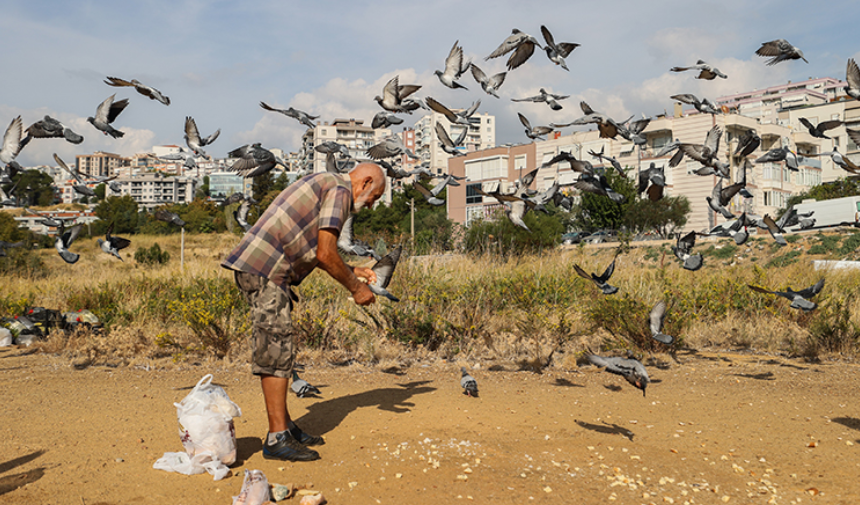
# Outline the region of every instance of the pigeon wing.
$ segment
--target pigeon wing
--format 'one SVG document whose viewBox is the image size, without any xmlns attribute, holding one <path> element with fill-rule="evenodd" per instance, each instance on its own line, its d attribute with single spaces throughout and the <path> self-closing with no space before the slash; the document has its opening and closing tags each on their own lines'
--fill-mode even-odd
<svg viewBox="0 0 860 505">
<path fill-rule="evenodd" d="M 855 89 L 860 89 L 860 69 L 857 64 L 853 58 L 849 58 L 848 60 L 846 72 L 846 80 L 850 88 Z"/>
<path fill-rule="evenodd" d="M 191 143 L 201 144 L 201 141 L 198 129 L 195 120 L 191 116 L 187 116 L 185 124 L 185 134 L 188 139 L 188 142 Z"/>
<path fill-rule="evenodd" d="M 457 123 L 457 116 L 448 108 L 431 97 L 425 97 L 425 103 L 433 110 L 443 115 L 452 123 Z"/>
<path fill-rule="evenodd" d="M 580 267 L 576 264 L 573 265 L 573 266 L 576 273 L 581 277 L 590 281 L 594 280 L 591 275 L 590 275 Z"/>
<path fill-rule="evenodd" d="M 507 61 L 507 66 L 508 70 L 513 70 L 517 68 L 527 61 L 534 53 L 535 45 L 533 42 L 528 41 L 520 44 Z"/>
<path fill-rule="evenodd" d="M 372 268 L 377 277 L 377 279 L 374 285 L 384 289 L 389 285 L 395 268 L 400 258 L 402 246 L 399 246 L 381 258 Z"/>
<path fill-rule="evenodd" d="M 614 272 L 615 265 L 616 259 L 613 260 L 601 276 L 595 278 L 594 280 L 602 283 L 606 283 L 611 277 Z"/>
<path fill-rule="evenodd" d="M 123 99 L 109 105 L 107 116 L 107 122 L 111 124 L 126 107 L 129 103 L 129 99 Z"/>
<path fill-rule="evenodd" d="M 651 311 L 649 316 L 650 328 L 653 336 L 661 333 L 665 319 L 667 306 L 664 300 L 661 300 L 655 304 Z"/>
<path fill-rule="evenodd" d="M 825 281 L 823 278 L 814 285 L 810 287 L 796 292 L 799 295 L 805 299 L 808 299 L 818 294 L 822 289 L 824 285 Z"/>
</svg>

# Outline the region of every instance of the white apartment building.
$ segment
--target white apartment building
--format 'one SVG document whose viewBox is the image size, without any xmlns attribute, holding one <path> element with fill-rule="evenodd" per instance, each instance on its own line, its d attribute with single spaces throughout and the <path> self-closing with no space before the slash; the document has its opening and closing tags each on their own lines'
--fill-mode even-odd
<svg viewBox="0 0 860 505">
<path fill-rule="evenodd" d="M 189 177 L 166 177 L 160 174 L 150 174 L 127 177 L 120 177 L 116 179 L 121 189 L 117 194 L 108 187 L 106 191 L 106 196 L 116 196 L 131 195 L 141 208 L 150 209 L 166 203 L 192 203 L 195 194 L 196 180 Z"/>
<path fill-rule="evenodd" d="M 368 158 L 366 150 L 392 134 L 390 129 L 379 129 L 375 130 L 368 125 L 365 125 L 363 120 L 349 119 L 336 119 L 330 124 L 326 122 L 320 122 L 312 129 L 308 129 L 303 137 L 303 142 L 308 152 L 313 152 L 313 173 L 326 171 L 325 163 L 326 155 L 315 151 L 314 147 L 328 141 L 335 141 L 348 147 L 351 158 Z"/>
<path fill-rule="evenodd" d="M 436 130 L 436 124 L 441 123 L 447 131 L 450 138 L 455 141 L 467 126 L 450 123 L 444 115 L 434 111 L 426 114 L 417 120 L 413 128 L 414 132 L 415 144 L 414 153 L 420 157 L 419 163 L 428 162 L 430 171 L 439 175 L 448 173 L 448 161 L 451 156 L 441 149 Z M 458 148 L 463 154 L 495 147 L 495 135 L 496 131 L 495 116 L 485 113 L 476 112 L 470 119 L 470 123 L 464 145 Z M 458 113 L 461 109 L 451 109 Z"/>
</svg>

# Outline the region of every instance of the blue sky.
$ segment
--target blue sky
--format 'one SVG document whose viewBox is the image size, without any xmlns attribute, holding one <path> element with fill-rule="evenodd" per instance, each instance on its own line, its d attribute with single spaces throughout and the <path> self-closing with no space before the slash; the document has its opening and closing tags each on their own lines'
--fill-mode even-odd
<svg viewBox="0 0 860 505">
<path fill-rule="evenodd" d="M 686 92 L 713 98 L 721 95 L 813 77 L 829 76 L 844 79 L 846 60 L 860 51 L 854 29 L 856 3 L 844 1 L 826 2 L 826 9 L 810 10 L 808 2 L 676 1 L 654 2 L 532 2 L 256 1 L 144 0 L 134 2 L 82 1 L 7 2 L 0 17 L 0 30 L 6 42 L 1 57 L 4 77 L 0 97 L 0 123 L 4 126 L 21 113 L 26 126 L 50 113 L 86 137 L 79 147 L 57 140 L 34 141 L 18 156 L 23 165 L 52 164 L 52 152 L 71 159 L 75 154 L 103 150 L 129 155 L 159 144 L 182 144 L 184 117 L 193 116 L 204 136 L 221 127 L 223 133 L 209 151 L 217 156 L 248 142 L 262 142 L 264 146 L 295 150 L 304 127 L 285 116 L 263 111 L 257 104 L 262 100 L 279 107 L 295 106 L 328 121 L 340 116 L 369 119 L 380 109 L 372 99 L 392 76 L 400 75 L 401 83 L 422 84 L 417 97 L 432 96 L 450 107 L 464 107 L 481 98 L 481 110 L 497 115 L 497 143 L 527 141 L 515 113 L 522 112 L 535 124 L 570 121 L 581 115 L 577 102 L 583 98 L 596 110 L 624 119 L 629 115 L 654 115 L 673 108 L 669 95 Z M 540 25 L 547 25 L 557 40 L 582 44 L 567 60 L 570 72 L 563 71 L 538 52 L 523 66 L 509 73 L 498 100 L 483 93 L 468 73 L 461 81 L 469 90 L 449 90 L 440 84 L 432 72 L 441 68 L 454 40 L 459 40 L 467 55 L 489 74 L 503 71 L 505 58 L 483 60 L 515 27 L 540 38 Z M 86 122 L 99 103 L 113 93 L 132 102 L 114 125 L 127 133 L 121 141 L 105 137 Z M 762 42 L 783 37 L 802 49 L 810 64 L 795 60 L 769 68 L 754 52 Z M 125 88 L 111 88 L 102 82 L 106 75 L 143 81 L 172 98 L 168 108 Z M 673 74 L 669 67 L 691 65 L 702 58 L 728 74 L 728 80 L 698 81 L 689 73 Z M 509 100 L 535 94 L 540 87 L 571 96 L 556 113 L 542 104 L 514 103 Z M 402 116 L 410 126 L 418 116 Z"/>
</svg>

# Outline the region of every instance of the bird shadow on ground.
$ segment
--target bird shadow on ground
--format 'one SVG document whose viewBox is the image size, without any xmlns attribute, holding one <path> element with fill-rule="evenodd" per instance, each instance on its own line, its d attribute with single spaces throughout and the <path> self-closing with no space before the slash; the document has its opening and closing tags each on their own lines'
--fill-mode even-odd
<svg viewBox="0 0 860 505">
<path fill-rule="evenodd" d="M 852 429 L 860 431 L 860 419 L 849 417 L 840 417 L 831 419 L 832 422 L 837 423 Z"/>
<path fill-rule="evenodd" d="M 236 440 L 236 446 L 237 452 L 236 461 L 233 466 L 241 466 L 254 454 L 262 450 L 262 439 L 258 437 L 243 437 Z"/>
<path fill-rule="evenodd" d="M 779 365 L 777 366 L 792 368 L 798 370 L 807 370 L 809 368 L 787 363 L 772 359 L 768 360 L 761 363 L 767 365 Z"/>
<path fill-rule="evenodd" d="M 771 381 L 775 380 L 773 372 L 765 372 L 757 374 L 732 374 L 738 377 L 748 378 L 758 380 Z"/>
<path fill-rule="evenodd" d="M 604 422 L 602 425 L 598 424 L 593 424 L 578 420 L 575 420 L 576 424 L 583 428 L 600 433 L 609 434 L 618 434 L 627 438 L 632 442 L 635 436 L 634 432 L 615 424 L 609 424 Z"/>
<path fill-rule="evenodd" d="M 7 354 L 3 356 L 0 356 L 0 359 L 5 358 L 9 358 L 20 357 L 29 355 L 34 354 L 39 351 L 37 350 L 39 349 L 30 349 L 17 353 L 11 354 Z"/>
<path fill-rule="evenodd" d="M 295 422 L 300 425 L 310 433 L 317 435 L 327 433 L 335 428 L 352 412 L 362 407 L 375 407 L 381 410 L 397 413 L 405 413 L 415 404 L 408 401 L 413 395 L 430 393 L 437 388 L 423 386 L 432 381 L 415 381 L 410 383 L 398 384 L 396 388 L 381 388 L 327 400 L 313 404 L 307 407 L 308 412 Z"/>
<path fill-rule="evenodd" d="M 620 392 L 623 388 L 620 386 L 612 384 L 608 384 L 603 386 L 610 391 L 616 392 Z"/>
<path fill-rule="evenodd" d="M 695 350 L 690 350 L 685 353 L 685 355 L 689 355 L 694 357 L 698 359 L 709 361 L 718 361 L 730 363 L 733 361 L 723 356 L 706 356 L 702 354 Z"/>
<path fill-rule="evenodd" d="M 577 387 L 584 388 L 585 386 L 577 384 L 574 383 L 565 378 L 556 378 L 555 382 L 553 384 L 554 386 L 561 387 Z"/>
<path fill-rule="evenodd" d="M 45 468 L 41 467 L 22 473 L 0 477 L 0 496 L 40 479 L 45 474 Z M 24 456 L 19 457 L 4 463 L 0 463 L 0 473 L 4 473 L 38 458 L 46 451 L 40 450 Z"/>
</svg>

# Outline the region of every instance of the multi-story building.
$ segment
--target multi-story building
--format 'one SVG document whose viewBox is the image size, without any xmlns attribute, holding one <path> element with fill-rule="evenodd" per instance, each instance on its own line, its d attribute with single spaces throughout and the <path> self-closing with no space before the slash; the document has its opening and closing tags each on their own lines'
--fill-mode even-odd
<svg viewBox="0 0 860 505">
<path fill-rule="evenodd" d="M 120 186 L 120 191 L 115 193 L 107 187 L 106 196 L 114 196 L 131 195 L 141 208 L 150 209 L 166 203 L 191 203 L 195 195 L 196 178 L 177 176 L 165 176 L 155 173 L 126 177 L 120 177 L 116 179 Z"/>
<path fill-rule="evenodd" d="M 416 139 L 415 130 L 412 128 L 408 128 L 404 127 L 402 131 L 399 135 L 405 147 L 414 153 L 416 149 Z M 412 158 L 405 154 L 401 156 L 400 162 L 402 170 L 409 171 L 414 169 L 419 162 L 419 161 Z"/>
<path fill-rule="evenodd" d="M 222 196 L 227 197 L 237 192 L 245 192 L 245 182 L 242 176 L 234 172 L 217 171 L 209 174 L 209 192 L 210 196 L 215 197 Z"/>
<path fill-rule="evenodd" d="M 36 215 L 23 212 L 14 218 L 20 228 L 26 228 L 36 233 L 46 235 L 51 235 L 57 233 L 57 228 L 46 226 L 40 222 L 46 217 L 65 220 L 68 223 L 89 225 L 99 219 L 91 209 L 82 211 L 62 210 L 55 210 L 39 211 L 40 215 Z"/>
<path fill-rule="evenodd" d="M 827 103 L 836 99 L 845 93 L 841 90 L 847 83 L 831 78 L 817 78 L 794 83 L 790 82 L 785 84 L 719 97 L 715 100 L 716 104 L 741 115 L 757 119 L 763 124 L 779 123 L 778 114 L 780 110 Z"/>
<path fill-rule="evenodd" d="M 303 137 L 303 143 L 305 147 L 313 156 L 313 173 L 326 171 L 325 160 L 327 155 L 315 151 L 314 147 L 328 141 L 333 141 L 347 146 L 351 157 L 356 158 L 367 158 L 366 150 L 378 143 L 392 132 L 388 129 L 374 129 L 369 126 L 364 125 L 364 120 L 349 119 L 336 119 L 330 124 L 326 122 L 319 123 L 312 129 L 308 129 Z"/>
<path fill-rule="evenodd" d="M 617 159 L 631 178 L 641 169 L 647 169 L 652 163 L 665 169 L 667 195 L 684 195 L 690 200 L 691 208 L 686 230 L 705 230 L 722 221 L 708 206 L 705 197 L 710 196 L 718 179 L 714 176 L 700 176 L 693 173 L 703 165 L 686 158 L 675 168 L 667 166 L 672 153 L 658 158 L 654 155 L 674 138 L 685 143 L 701 144 L 712 127 L 718 124 L 724 133 L 720 146 L 720 159 L 731 162 L 731 176 L 733 181 L 740 179 L 739 164 L 729 155 L 735 150 L 739 136 L 750 129 L 756 129 L 762 140 L 761 147 L 749 156 L 751 162 L 770 149 L 789 143 L 805 153 L 818 153 L 828 149 L 826 141 L 811 137 L 808 133 L 775 123 L 763 125 L 756 119 L 736 114 L 682 114 L 677 107 L 675 116 L 659 116 L 653 119 L 645 131 L 647 142 L 641 149 L 624 140 L 600 139 L 597 131 L 575 132 L 569 135 L 552 135 L 548 140 L 522 145 L 477 151 L 449 160 L 450 173 L 468 178 L 465 185 L 448 189 L 448 214 L 450 219 L 466 224 L 475 218 L 487 214 L 487 209 L 499 205 L 495 199 L 478 195 L 473 190 L 479 183 L 486 192 L 499 187 L 503 193 L 520 175 L 519 167 L 525 172 L 541 166 L 561 151 L 569 152 L 578 159 L 590 161 L 596 168 L 603 165 L 588 152 L 602 152 Z M 801 158 L 799 172 L 789 171 L 784 162 L 757 164 L 746 174 L 748 190 L 755 196 L 748 200 L 736 195 L 728 209 L 737 214 L 744 211 L 755 215 L 774 214 L 785 202 L 790 195 L 839 176 L 841 171 L 833 169 L 830 158 L 823 159 Z M 532 188 L 542 192 L 557 178 L 563 191 L 576 195 L 572 185 L 578 177 L 570 170 L 568 162 L 539 169 Z"/>
<path fill-rule="evenodd" d="M 76 167 L 79 172 L 88 176 L 95 177 L 109 176 L 114 174 L 122 167 L 129 166 L 130 160 L 117 154 L 98 151 L 92 154 L 82 155 L 76 155 Z"/>
<path fill-rule="evenodd" d="M 419 163 L 429 162 L 429 169 L 434 173 L 439 175 L 448 173 L 448 161 L 451 156 L 441 149 L 436 130 L 436 124 L 441 123 L 452 140 L 456 140 L 466 126 L 450 123 L 444 115 L 436 112 L 430 112 L 418 119 L 414 126 L 415 146 L 414 152 L 420 159 Z M 459 151 L 465 153 L 488 149 L 495 147 L 495 116 L 485 113 L 475 113 L 469 120 L 468 132 L 462 146 L 458 147 Z M 453 112 L 460 112 L 458 108 Z"/>
</svg>

